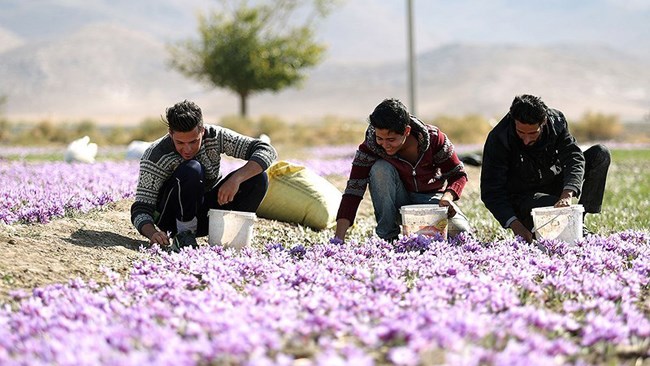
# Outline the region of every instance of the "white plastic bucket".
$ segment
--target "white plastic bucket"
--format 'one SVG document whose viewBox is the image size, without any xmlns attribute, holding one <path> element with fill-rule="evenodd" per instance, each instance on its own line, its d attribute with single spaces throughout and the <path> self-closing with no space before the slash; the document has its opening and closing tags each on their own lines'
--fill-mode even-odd
<svg viewBox="0 0 650 366">
<path fill-rule="evenodd" d="M 439 234 L 446 239 L 448 231 L 448 208 L 440 206 L 436 204 L 418 204 L 416 205 L 406 205 L 401 207 L 400 211 L 402 218 L 402 235 L 418 234 L 432 236 Z"/>
<path fill-rule="evenodd" d="M 572 243 L 583 238 L 583 214 L 584 210 L 583 206 L 578 204 L 567 207 L 542 207 L 533 209 L 532 214 L 534 226 L 533 231 L 535 235 L 536 239 L 555 239 L 564 241 L 568 243 Z"/>
<path fill-rule="evenodd" d="M 209 230 L 208 241 L 209 245 L 221 245 L 227 247 L 233 247 L 239 249 L 249 245 L 254 235 L 254 223 L 256 220 L 256 214 L 250 212 L 230 211 L 224 210 L 210 209 L 208 213 L 209 221 Z"/>
</svg>

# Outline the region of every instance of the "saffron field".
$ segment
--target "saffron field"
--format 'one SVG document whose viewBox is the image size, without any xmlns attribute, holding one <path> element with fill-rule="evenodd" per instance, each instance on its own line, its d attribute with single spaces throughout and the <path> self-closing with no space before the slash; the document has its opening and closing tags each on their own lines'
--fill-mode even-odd
<svg viewBox="0 0 650 366">
<path fill-rule="evenodd" d="M 156 247 L 139 249 L 142 255 L 125 276 L 106 267 L 103 283 L 78 278 L 32 289 L 16 289 L 0 308 L 0 365 L 46 364 L 67 365 L 440 365 L 631 365 L 650 364 L 650 150 L 646 149 L 614 149 L 603 214 L 587 217 L 587 226 L 597 234 L 573 244 L 550 240 L 528 245 L 501 229 L 479 201 L 477 168 L 469 168 L 471 180 L 459 204 L 474 226 L 475 234 L 449 241 L 409 235 L 391 244 L 372 236 L 372 212 L 362 206 L 358 221 L 345 243 L 332 239 L 333 230 L 315 232 L 305 228 L 277 225 L 259 220 L 253 245 L 240 251 L 207 246 L 184 250 L 179 254 L 167 254 Z M 25 158 L 30 153 L 21 153 L 21 158 L 0 159 L 0 229 L 18 225 L 45 225 L 56 217 L 99 212 L 109 202 L 132 199 L 137 177 L 137 162 L 106 158 L 94 164 L 69 164 Z M 320 149 L 291 160 L 303 164 L 343 188 L 355 147 Z M 236 167 L 225 162 L 224 171 Z"/>
</svg>

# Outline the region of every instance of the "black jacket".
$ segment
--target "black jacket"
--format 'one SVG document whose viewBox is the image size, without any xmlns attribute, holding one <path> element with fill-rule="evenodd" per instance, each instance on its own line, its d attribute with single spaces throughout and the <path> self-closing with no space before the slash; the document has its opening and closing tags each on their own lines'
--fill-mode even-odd
<svg viewBox="0 0 650 366">
<path fill-rule="evenodd" d="M 574 137 L 569 133 L 566 119 L 559 110 L 548 109 L 547 122 L 543 127 L 539 140 L 533 146 L 525 146 L 516 133 L 514 120 L 508 113 L 489 133 L 484 146 L 481 176 L 481 198 L 487 208 L 504 228 L 512 217 L 516 216 L 513 204 L 519 197 L 539 192 L 560 196 L 563 189 L 572 189 L 578 196 L 581 190 L 585 165 L 584 156 Z"/>
</svg>

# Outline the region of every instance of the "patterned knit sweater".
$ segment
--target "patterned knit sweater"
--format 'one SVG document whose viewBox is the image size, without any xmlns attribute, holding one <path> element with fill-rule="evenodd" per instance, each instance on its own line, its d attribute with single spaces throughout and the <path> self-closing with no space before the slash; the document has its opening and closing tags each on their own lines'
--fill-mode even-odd
<svg viewBox="0 0 650 366">
<path fill-rule="evenodd" d="M 434 126 L 426 125 L 415 117 L 411 117 L 411 134 L 417 138 L 419 155 L 418 162 L 414 165 L 398 156 L 388 156 L 382 147 L 377 144 L 376 139 L 375 128 L 371 125 L 367 128 L 365 140 L 359 147 L 354 158 L 347 185 L 342 198 L 337 215 L 337 219 L 346 218 L 353 224 L 360 203 L 367 189 L 371 167 L 379 159 L 385 160 L 395 167 L 407 191 L 412 192 L 432 193 L 450 191 L 454 193 L 455 197 L 460 198 L 467 180 L 467 175 L 461 162 L 454 150 L 454 146 L 444 133 Z"/>
<path fill-rule="evenodd" d="M 221 159 L 221 153 L 235 158 L 256 161 L 265 171 L 277 157 L 275 149 L 269 144 L 260 140 L 245 136 L 229 129 L 213 125 L 206 125 L 201 146 L 195 158 L 205 169 L 205 192 L 214 188 L 222 176 L 220 169 Z M 164 182 L 170 178 L 175 170 L 184 160 L 176 150 L 170 135 L 165 135 L 154 142 L 144 153 L 140 162 L 140 170 L 135 200 L 131 208 L 131 221 L 140 233 L 143 225 L 154 222 L 154 212 L 156 208 L 157 199 Z"/>
</svg>

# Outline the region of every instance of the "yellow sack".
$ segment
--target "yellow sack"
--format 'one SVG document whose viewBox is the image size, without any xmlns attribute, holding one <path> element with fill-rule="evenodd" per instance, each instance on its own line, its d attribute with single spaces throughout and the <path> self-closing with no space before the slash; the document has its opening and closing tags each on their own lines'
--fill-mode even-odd
<svg viewBox="0 0 650 366">
<path fill-rule="evenodd" d="M 342 194 L 334 185 L 308 168 L 285 161 L 278 161 L 270 166 L 267 171 L 269 179 L 269 188 L 256 213 L 260 217 L 281 221 L 301 224 L 317 230 L 334 227 L 336 221 L 336 217 Z"/>
</svg>

